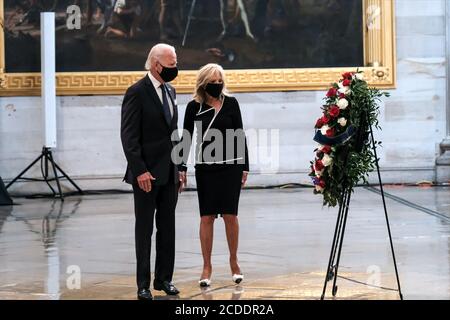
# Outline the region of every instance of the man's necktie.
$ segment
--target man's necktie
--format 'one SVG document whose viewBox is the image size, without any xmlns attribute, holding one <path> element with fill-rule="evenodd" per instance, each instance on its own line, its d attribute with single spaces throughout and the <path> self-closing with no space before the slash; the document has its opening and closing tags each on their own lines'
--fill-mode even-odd
<svg viewBox="0 0 450 320">
<path fill-rule="evenodd" d="M 172 119 L 172 115 L 171 115 L 169 103 L 167 97 L 167 90 L 164 84 L 161 84 L 162 94 L 162 100 L 164 115 L 168 124 L 170 125 Z"/>
</svg>

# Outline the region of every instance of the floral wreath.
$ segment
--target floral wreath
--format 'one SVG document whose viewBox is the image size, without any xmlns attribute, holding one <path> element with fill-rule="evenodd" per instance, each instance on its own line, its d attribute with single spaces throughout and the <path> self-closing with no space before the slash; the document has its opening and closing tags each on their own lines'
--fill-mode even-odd
<svg viewBox="0 0 450 320">
<path fill-rule="evenodd" d="M 382 96 L 389 96 L 388 92 L 382 92 L 375 88 L 369 88 L 362 71 L 342 73 L 342 78 L 329 89 L 324 99 L 326 104 L 321 107 L 323 115 L 315 123 L 316 134 L 314 140 L 320 144 L 315 150 L 315 160 L 310 162 L 311 168 L 310 176 L 314 185 L 314 193 L 323 195 L 323 204 L 333 207 L 341 202 L 340 196 L 344 187 L 352 188 L 361 180 L 367 184 L 368 175 L 375 167 L 375 156 L 369 140 L 367 139 L 369 130 L 372 126 L 381 129 L 378 124 L 379 106 L 378 102 Z M 361 133 L 365 138 L 361 139 Z M 377 146 L 382 143 L 376 142 Z"/>
</svg>

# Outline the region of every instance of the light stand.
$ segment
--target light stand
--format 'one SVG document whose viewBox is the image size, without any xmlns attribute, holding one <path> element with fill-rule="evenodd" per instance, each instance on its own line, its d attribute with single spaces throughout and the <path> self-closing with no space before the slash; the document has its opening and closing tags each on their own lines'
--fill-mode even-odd
<svg viewBox="0 0 450 320">
<path fill-rule="evenodd" d="M 42 12 L 40 16 L 41 28 L 41 73 L 42 77 L 41 84 L 42 108 L 44 136 L 45 142 L 40 155 L 15 178 L 6 186 L 6 190 L 18 180 L 38 181 L 42 181 L 46 182 L 56 198 L 58 195 L 61 200 L 65 200 L 59 179 L 65 177 L 77 189 L 80 194 L 83 194 L 82 190 L 78 187 L 72 179 L 55 163 L 51 149 L 56 147 L 57 134 L 56 105 L 56 88 L 55 43 L 55 12 Z M 28 178 L 24 178 L 23 176 L 37 161 L 41 161 L 41 172 L 44 179 Z M 49 161 L 51 165 L 54 177 L 49 178 Z M 56 181 L 58 192 L 51 186 L 50 181 Z M 58 176 L 58 171 L 64 176 Z"/>
<path fill-rule="evenodd" d="M 83 194 L 82 190 L 58 165 L 54 160 L 53 155 L 51 149 L 47 147 L 43 147 L 41 154 L 15 178 L 6 186 L 6 190 L 18 180 L 33 181 L 37 181 L 44 182 L 48 185 L 52 192 L 54 197 L 59 197 L 63 202 L 64 198 L 64 195 L 62 191 L 60 182 L 59 178 L 65 178 L 78 190 L 79 194 Z M 29 169 L 35 165 L 39 161 L 41 161 L 41 172 L 44 179 L 34 178 L 30 178 L 22 177 Z M 52 178 L 49 177 L 49 162 L 50 162 L 52 169 L 54 177 Z M 56 181 L 58 192 L 55 192 L 55 190 L 50 183 L 52 181 Z M 62 177 L 58 175 L 58 170 L 62 175 Z"/>
</svg>

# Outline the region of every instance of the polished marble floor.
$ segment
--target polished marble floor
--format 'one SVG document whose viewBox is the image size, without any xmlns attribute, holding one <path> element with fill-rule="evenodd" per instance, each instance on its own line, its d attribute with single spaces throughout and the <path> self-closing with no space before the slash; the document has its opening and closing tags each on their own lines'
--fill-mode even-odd
<svg viewBox="0 0 450 320">
<path fill-rule="evenodd" d="M 0 207 L 0 299 L 135 299 L 134 217 L 132 194 L 70 196 L 64 203 L 47 199 L 14 199 L 19 204 L 12 207 Z M 181 195 L 177 211 L 176 269 L 174 280 L 181 292 L 179 299 L 316 299 L 320 297 L 333 234 L 337 209 L 322 208 L 320 196 L 313 196 L 311 188 L 292 189 L 246 190 L 242 192 L 240 212 L 240 264 L 246 278 L 240 287 L 231 282 L 223 220 L 216 220 L 213 256 L 213 286 L 202 291 L 197 284 L 202 264 L 198 233 L 197 197 L 195 192 L 187 192 Z M 450 188 L 440 187 L 433 188 L 388 186 L 386 190 L 390 196 L 387 201 L 404 299 L 450 299 Z M 395 277 L 380 196 L 371 189 L 357 188 L 352 201 L 342 254 L 337 299 L 398 299 Z M 167 299 L 164 295 L 154 291 L 157 299 Z"/>
</svg>

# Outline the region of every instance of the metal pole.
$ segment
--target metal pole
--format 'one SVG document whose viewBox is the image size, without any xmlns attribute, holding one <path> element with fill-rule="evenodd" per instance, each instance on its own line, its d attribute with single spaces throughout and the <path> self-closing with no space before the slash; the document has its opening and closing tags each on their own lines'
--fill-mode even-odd
<svg viewBox="0 0 450 320">
<path fill-rule="evenodd" d="M 47 154 L 47 158 L 50 160 L 55 178 L 59 194 L 61 201 L 64 201 L 64 197 L 62 191 L 58 175 L 55 165 L 51 150 L 48 150 Z"/>
<path fill-rule="evenodd" d="M 56 162 L 55 161 L 55 166 L 63 175 L 78 191 L 81 194 L 83 194 L 83 192 L 82 190 L 70 177 L 60 168 Z"/>
<path fill-rule="evenodd" d="M 345 209 L 345 204 L 346 202 L 348 197 L 350 196 L 351 190 L 345 189 L 345 195 L 342 200 L 342 204 L 340 210 L 342 210 L 341 215 L 341 217 L 337 234 L 339 239 L 342 229 L 343 221 L 342 216 L 343 218 L 343 213 Z M 339 242 L 336 242 L 335 246 L 333 249 L 332 262 L 334 263 L 337 250 Z M 334 267 L 333 263 L 332 265 L 332 269 Z M 332 275 L 333 275 L 334 278 L 334 272 Z M 332 279 L 331 277 L 330 281 Z"/>
<path fill-rule="evenodd" d="M 6 185 L 6 189 L 7 189 L 19 179 L 36 163 L 43 157 L 43 154 L 42 154 L 38 157 L 29 165 L 21 172 L 20 172 L 18 176 L 16 177 Z"/>
<path fill-rule="evenodd" d="M 328 281 L 332 280 L 334 274 L 332 270 L 335 254 L 336 249 L 338 244 L 338 239 L 340 236 L 340 232 L 342 221 L 344 202 L 347 195 L 347 190 L 344 188 L 342 192 L 340 205 L 336 222 L 336 225 L 333 238 L 332 246 L 329 259 L 328 265 L 324 282 L 323 291 L 321 296 L 321 300 L 324 300 Z"/>
<path fill-rule="evenodd" d="M 345 212 L 343 218 L 343 223 L 341 237 L 340 239 L 338 252 L 337 259 L 335 267 L 335 271 L 333 284 L 332 291 L 332 295 L 335 296 L 337 292 L 337 288 L 336 283 L 338 275 L 338 272 L 343 243 L 348 214 L 350 201 L 351 197 L 351 193 L 352 187 L 348 187 L 348 195 L 347 200 L 345 206 Z"/>
<path fill-rule="evenodd" d="M 389 220 L 387 210 L 384 192 L 381 176 L 379 164 L 377 154 L 375 141 L 372 126 L 370 126 L 370 132 L 372 143 L 375 159 L 379 183 L 382 199 L 385 216 L 387 227 L 389 238 L 391 250 L 393 258 L 394 265 L 396 276 L 397 283 L 400 299 L 403 300 L 400 283 L 395 254 L 392 238 Z"/>
</svg>

